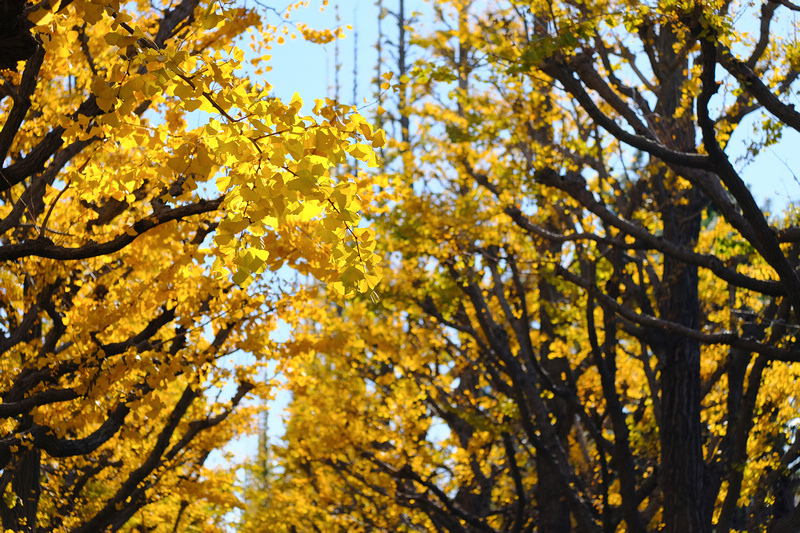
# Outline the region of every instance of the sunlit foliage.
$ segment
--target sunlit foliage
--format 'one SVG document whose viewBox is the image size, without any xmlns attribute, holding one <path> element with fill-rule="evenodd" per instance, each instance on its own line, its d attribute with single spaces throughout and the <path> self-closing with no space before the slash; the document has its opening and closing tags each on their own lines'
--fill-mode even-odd
<svg viewBox="0 0 800 533">
<path fill-rule="evenodd" d="M 230 471 L 206 466 L 211 453 L 251 427 L 253 408 L 242 408 L 245 397 L 269 398 L 269 385 L 260 381 L 273 348 L 269 336 L 290 295 L 275 272 L 285 266 L 318 279 L 338 294 L 370 293 L 378 279 L 373 233 L 361 225 L 359 189 L 370 189 L 370 176 L 357 181 L 331 172 L 350 156 L 375 166 L 373 147 L 383 146 L 383 136 L 350 108 L 322 98 L 310 112 L 297 95 L 288 103 L 272 97 L 267 53 L 293 29 L 284 19 L 298 4 L 285 11 L 205 0 L 139 1 L 69 0 L 37 3 L 13 0 L 3 4 L 0 98 L 0 332 L 0 517 L 4 531 L 94 532 L 136 528 L 141 531 L 212 531 L 222 528 L 223 515 L 237 503 Z M 340 30 L 317 30 L 299 24 L 301 36 L 321 43 L 334 39 Z"/>
<path fill-rule="evenodd" d="M 768 217 L 743 181 L 741 169 L 788 130 L 798 131 L 796 5 L 791 2 L 477 2 L 445 0 L 432 3 L 426 31 L 411 38 L 414 55 L 422 58 L 396 87 L 395 117 L 407 117 L 411 134 L 394 142 L 384 169 L 394 200 L 372 210 L 386 264 L 380 302 L 358 301 L 343 306 L 331 291 L 319 288 L 315 314 L 305 314 L 287 351 L 307 355 L 289 368 L 287 378 L 292 397 L 284 439 L 265 449 L 271 467 L 244 527 L 271 522 L 276 531 L 627 532 L 796 531 L 800 525 L 797 487 L 800 447 L 797 437 L 798 315 L 800 304 L 796 214 Z"/>
</svg>

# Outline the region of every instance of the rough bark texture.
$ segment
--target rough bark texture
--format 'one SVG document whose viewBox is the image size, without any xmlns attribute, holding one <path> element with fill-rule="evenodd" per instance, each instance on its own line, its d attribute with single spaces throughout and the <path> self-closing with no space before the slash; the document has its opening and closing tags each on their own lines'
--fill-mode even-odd
<svg viewBox="0 0 800 533">
<path fill-rule="evenodd" d="M 700 344 L 695 340 L 676 335 L 666 335 L 661 360 L 661 470 L 659 475 L 664 501 L 665 533 L 710 533 L 710 524 L 705 518 L 702 506 L 704 469 L 700 415 L 701 409 Z M 655 178 L 664 226 L 664 239 L 685 249 L 693 249 L 699 235 L 704 198 L 700 190 L 694 187 L 685 190 L 666 169 Z M 662 318 L 694 330 L 699 328 L 698 267 L 665 256 L 659 311 Z M 688 59 L 675 51 L 680 45 L 674 28 L 664 24 L 654 38 L 654 46 L 659 59 L 661 86 L 655 112 L 662 117 L 675 117 L 681 102 L 684 68 L 688 68 Z M 657 132 L 663 143 L 673 149 L 686 153 L 695 152 L 695 125 L 685 116 L 664 122 Z"/>
</svg>

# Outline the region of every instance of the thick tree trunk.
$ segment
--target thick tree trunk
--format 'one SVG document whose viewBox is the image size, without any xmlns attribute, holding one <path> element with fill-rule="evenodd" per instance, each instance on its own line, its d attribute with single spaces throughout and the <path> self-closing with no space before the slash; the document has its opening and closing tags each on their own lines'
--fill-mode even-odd
<svg viewBox="0 0 800 533">
<path fill-rule="evenodd" d="M 17 464 L 13 469 L 15 473 L 11 477 L 12 490 L 0 504 L 0 517 L 4 531 L 11 531 L 23 533 L 35 533 L 37 529 L 37 520 L 38 506 L 41 493 L 40 472 L 41 452 L 35 448 L 24 453 Z"/>
<path fill-rule="evenodd" d="M 668 340 L 662 367 L 662 407 L 661 454 L 662 470 L 659 476 L 663 492 L 665 529 L 666 533 L 705 533 L 711 531 L 705 521 L 700 503 L 703 499 L 702 481 L 704 468 L 702 451 L 700 413 L 700 350 L 697 342 L 674 337 Z M 679 305 L 681 301 L 688 306 L 679 323 L 686 326 L 685 319 L 690 319 L 693 314 L 691 307 L 692 300 L 696 301 L 696 272 L 685 272 L 695 270 L 684 265 L 674 286 L 675 290 L 668 304 Z"/>
<path fill-rule="evenodd" d="M 546 458 L 537 458 L 536 464 L 539 479 L 536 488 L 536 495 L 538 512 L 537 533 L 568 533 L 572 531 L 569 504 L 565 495 L 555 480 L 559 474 Z"/>
<path fill-rule="evenodd" d="M 538 477 L 536 496 L 538 507 L 538 533 L 568 533 L 572 531 L 571 520 L 571 512 L 568 496 L 556 479 L 559 474 L 556 468 L 545 458 L 538 456 L 536 461 Z M 560 295 L 557 289 L 547 279 L 540 279 L 538 286 L 541 304 L 540 315 L 540 333 L 546 339 L 541 348 L 540 363 L 545 371 L 562 387 L 568 387 L 569 383 L 563 379 L 571 373 L 569 361 L 561 354 L 552 353 L 550 346 L 557 336 L 555 326 L 550 314 L 550 309 L 556 309 Z M 545 402 L 549 410 L 555 417 L 555 430 L 564 449 L 569 449 L 569 435 L 576 413 L 563 398 L 555 397 Z M 555 257 L 561 255 L 561 243 L 550 244 L 549 251 Z M 558 231 L 555 223 L 547 229 Z M 531 394 L 541 394 L 541 391 L 532 391 Z M 549 423 L 547 420 L 539 423 Z"/>
<path fill-rule="evenodd" d="M 710 525 L 703 507 L 704 458 L 702 449 L 700 347 L 699 342 L 674 334 L 665 336 L 661 360 L 661 470 L 659 477 L 663 494 L 663 510 L 666 533 L 710 533 Z M 664 262 L 663 291 L 660 304 L 662 317 L 672 322 L 694 329 L 699 328 L 698 269 L 666 257 Z M 688 205 L 673 205 L 665 219 L 665 237 L 689 249 L 693 247 L 700 230 L 700 194 L 693 190 Z M 672 198 L 677 204 L 679 198 Z"/>
<path fill-rule="evenodd" d="M 711 525 L 704 512 L 703 482 L 705 471 L 702 445 L 701 406 L 700 346 L 698 342 L 675 334 L 666 334 L 661 353 L 661 471 L 659 475 L 663 498 L 664 533 L 711 533 Z M 695 152 L 695 126 L 686 113 L 678 114 L 683 97 L 684 70 L 688 67 L 687 56 L 680 53 L 682 43 L 674 27 L 666 23 L 658 29 L 654 44 L 658 59 L 656 67 L 661 81 L 655 112 L 659 116 L 672 118 L 659 123 L 658 134 L 662 142 L 674 149 L 688 153 Z M 688 188 L 672 173 L 663 167 L 652 179 L 661 208 L 665 239 L 688 250 L 693 250 L 699 236 L 704 198 L 703 193 L 695 187 Z M 688 265 L 665 255 L 661 290 L 659 296 L 659 309 L 662 318 L 692 329 L 699 328 L 698 270 L 696 266 Z"/>
</svg>

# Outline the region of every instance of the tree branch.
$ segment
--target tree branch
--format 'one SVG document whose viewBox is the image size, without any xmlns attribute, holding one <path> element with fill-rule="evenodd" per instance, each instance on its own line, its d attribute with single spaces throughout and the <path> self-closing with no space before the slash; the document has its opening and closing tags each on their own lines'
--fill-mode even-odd
<svg viewBox="0 0 800 533">
<path fill-rule="evenodd" d="M 216 211 L 223 201 L 223 197 L 213 200 L 201 200 L 195 203 L 174 208 L 159 215 L 137 221 L 132 227 L 134 235 L 123 233 L 110 241 L 102 243 L 96 243 L 92 241 L 79 247 L 73 248 L 63 247 L 55 244 L 48 238 L 41 238 L 20 243 L 0 247 L 0 261 L 9 261 L 25 257 L 41 257 L 65 261 L 70 260 L 85 259 L 115 253 L 134 241 L 140 235 L 162 224 L 200 214 Z"/>
</svg>

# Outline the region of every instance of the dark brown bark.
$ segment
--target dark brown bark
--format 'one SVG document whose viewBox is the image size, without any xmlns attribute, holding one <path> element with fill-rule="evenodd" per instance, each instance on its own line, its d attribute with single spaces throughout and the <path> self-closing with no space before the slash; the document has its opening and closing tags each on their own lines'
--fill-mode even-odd
<svg viewBox="0 0 800 533">
<path fill-rule="evenodd" d="M 666 533 L 710 533 L 711 525 L 702 506 L 705 469 L 702 442 L 701 408 L 700 345 L 698 341 L 675 335 L 666 335 L 660 351 L 661 365 L 661 460 L 659 480 L 663 496 L 663 510 Z M 664 169 L 654 180 L 664 227 L 664 239 L 684 249 L 693 249 L 699 236 L 702 210 L 706 200 L 699 189 L 682 190 Z M 700 327 L 700 314 L 697 267 L 665 256 L 664 271 L 658 296 L 660 317 L 694 330 Z M 673 27 L 664 24 L 659 30 L 655 44 L 661 67 L 671 67 L 661 71 L 661 85 L 655 110 L 660 116 L 674 117 L 681 104 L 682 87 L 687 60 L 675 48 L 687 46 L 679 41 Z M 694 152 L 695 125 L 685 116 L 681 119 L 674 119 L 663 124 L 657 134 L 673 148 L 685 153 Z"/>
<path fill-rule="evenodd" d="M 537 509 L 537 531 L 541 533 L 569 533 L 572 529 L 570 507 L 569 502 L 562 489 L 555 480 L 559 474 L 548 458 L 537 456 L 536 467 L 538 478 L 535 492 Z"/>
<path fill-rule="evenodd" d="M 40 472 L 41 453 L 39 449 L 33 448 L 19 454 L 16 462 L 9 467 L 13 473 L 13 479 L 10 494 L 14 501 L 12 507 L 0 503 L 0 523 L 4 529 L 22 533 L 36 533 L 38 529 L 37 515 L 41 491 Z"/>
<path fill-rule="evenodd" d="M 17 62 L 27 60 L 37 51 L 39 44 L 30 32 L 32 25 L 27 17 L 25 0 L 0 0 L 0 70 L 7 69 L 17 70 Z"/>
</svg>

